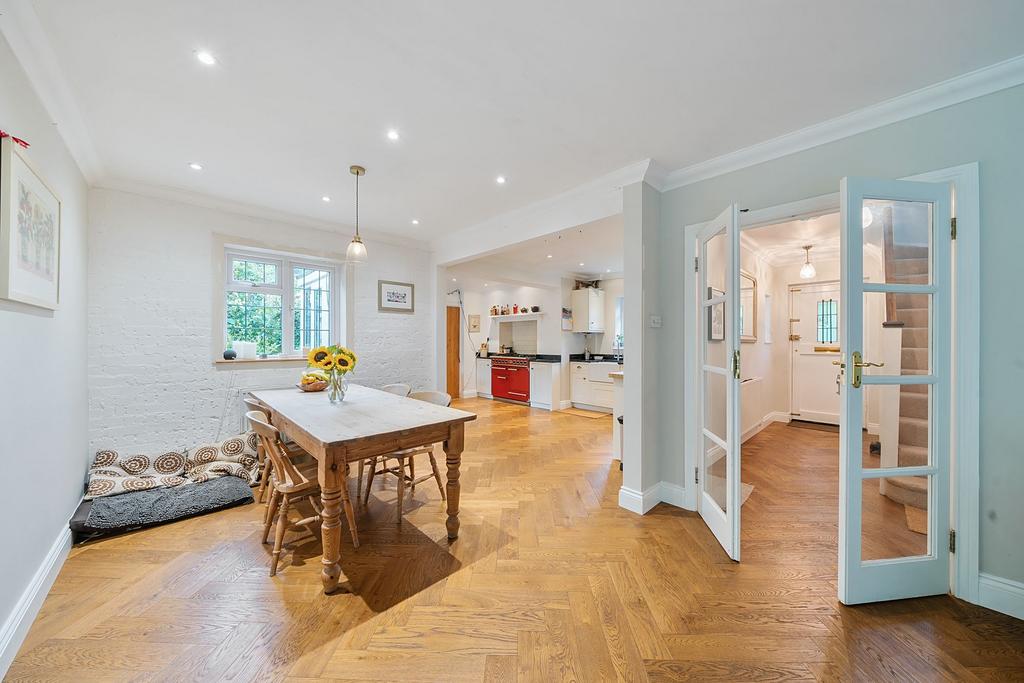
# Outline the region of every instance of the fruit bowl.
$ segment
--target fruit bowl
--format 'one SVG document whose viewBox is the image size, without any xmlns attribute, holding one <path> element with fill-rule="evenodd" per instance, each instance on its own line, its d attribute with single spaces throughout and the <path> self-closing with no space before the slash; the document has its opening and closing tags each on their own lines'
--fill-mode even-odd
<svg viewBox="0 0 1024 683">
<path fill-rule="evenodd" d="M 328 387 L 328 382 L 324 381 L 319 381 L 305 384 L 297 384 L 298 388 L 305 392 L 319 392 L 324 390 Z"/>
</svg>

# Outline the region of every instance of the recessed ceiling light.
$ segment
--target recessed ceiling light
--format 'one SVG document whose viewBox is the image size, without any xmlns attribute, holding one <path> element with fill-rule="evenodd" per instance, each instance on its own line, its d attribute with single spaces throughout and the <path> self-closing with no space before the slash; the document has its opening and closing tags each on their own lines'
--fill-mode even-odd
<svg viewBox="0 0 1024 683">
<path fill-rule="evenodd" d="M 454 282 L 458 281 L 457 280 L 457 279 L 453 277 L 452 280 Z"/>
<path fill-rule="evenodd" d="M 549 259 L 553 258 L 553 255 L 549 254 L 547 256 L 548 260 Z"/>
<path fill-rule="evenodd" d="M 203 64 L 208 66 L 212 66 L 216 64 L 217 60 L 215 56 L 209 52 L 205 50 L 200 50 L 196 52 L 196 56 L 197 60 Z"/>
<path fill-rule="evenodd" d="M 609 267 L 607 270 L 606 268 L 606 273 L 608 273 L 612 272 L 612 271 Z"/>
<path fill-rule="evenodd" d="M 394 129 L 389 129 L 386 134 L 387 138 L 392 141 L 396 141 L 399 140 L 400 136 L 398 131 Z"/>
<path fill-rule="evenodd" d="M 328 203 L 331 201 L 331 197 L 324 195 L 326 196 L 322 196 L 322 201 Z"/>
<path fill-rule="evenodd" d="M 484 283 L 484 287 L 487 287 L 488 285 L 488 283 Z"/>
<path fill-rule="evenodd" d="M 419 225 L 420 221 L 417 219 L 412 219 L 411 222 L 412 225 Z"/>
<path fill-rule="evenodd" d="M 505 176 L 499 176 L 501 175 L 497 176 L 495 180 L 497 184 L 502 185 L 506 183 L 506 179 Z"/>
<path fill-rule="evenodd" d="M 580 262 L 579 265 L 581 267 L 583 267 L 585 265 L 584 262 Z"/>
<path fill-rule="evenodd" d="M 192 170 L 199 171 L 203 170 L 203 166 L 199 163 L 197 162 L 193 162 L 189 164 L 189 166 Z"/>
</svg>

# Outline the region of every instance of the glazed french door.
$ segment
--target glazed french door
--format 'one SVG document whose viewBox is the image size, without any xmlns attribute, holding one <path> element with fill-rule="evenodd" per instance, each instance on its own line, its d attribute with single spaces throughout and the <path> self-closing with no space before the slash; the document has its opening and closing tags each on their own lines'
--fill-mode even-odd
<svg viewBox="0 0 1024 683">
<path fill-rule="evenodd" d="M 949 587 L 949 464 L 951 289 L 950 185 L 849 177 L 841 181 L 842 274 L 840 302 L 842 373 L 840 423 L 839 600 L 851 604 L 948 593 Z"/>
<path fill-rule="evenodd" d="M 740 560 L 739 399 L 739 311 L 737 296 L 739 289 L 739 254 L 738 207 L 732 204 L 698 234 L 697 257 L 699 308 L 698 341 L 699 395 L 701 399 L 701 444 L 696 473 L 699 513 L 729 556 L 736 561 Z"/>
</svg>

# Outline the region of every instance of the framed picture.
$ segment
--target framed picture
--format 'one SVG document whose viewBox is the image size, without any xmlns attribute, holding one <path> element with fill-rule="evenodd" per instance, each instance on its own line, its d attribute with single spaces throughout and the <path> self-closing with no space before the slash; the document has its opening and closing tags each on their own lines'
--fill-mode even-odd
<svg viewBox="0 0 1024 683">
<path fill-rule="evenodd" d="M 725 335 L 725 301 L 708 307 L 708 341 L 724 341 Z M 708 287 L 708 299 L 724 295 L 724 292 L 718 290 L 712 287 Z"/>
<path fill-rule="evenodd" d="M 471 333 L 476 333 L 480 332 L 480 314 L 472 314 L 468 316 L 468 331 Z"/>
<path fill-rule="evenodd" d="M 378 280 L 378 310 L 388 312 L 414 313 L 414 285 L 410 283 L 403 283 L 390 281 Z"/>
<path fill-rule="evenodd" d="M 61 202 L 25 157 L 22 150 L 9 136 L 0 140 L 0 297 L 53 310 L 58 307 L 59 297 Z"/>
</svg>

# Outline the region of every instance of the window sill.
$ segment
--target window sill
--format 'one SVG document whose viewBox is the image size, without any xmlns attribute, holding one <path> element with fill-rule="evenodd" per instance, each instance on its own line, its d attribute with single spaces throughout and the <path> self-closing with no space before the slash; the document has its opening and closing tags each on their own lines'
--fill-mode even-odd
<svg viewBox="0 0 1024 683">
<path fill-rule="evenodd" d="M 232 360 L 220 359 L 214 359 L 212 364 L 221 366 L 226 365 L 235 365 L 242 364 L 246 365 L 253 364 L 279 364 L 290 365 L 301 364 L 305 365 L 309 362 L 305 356 L 298 356 L 296 357 L 261 358 L 251 359 L 236 359 Z"/>
</svg>

